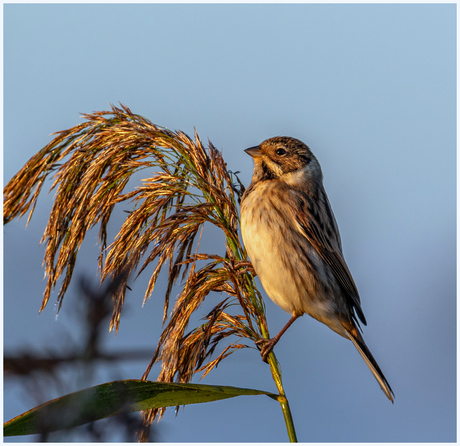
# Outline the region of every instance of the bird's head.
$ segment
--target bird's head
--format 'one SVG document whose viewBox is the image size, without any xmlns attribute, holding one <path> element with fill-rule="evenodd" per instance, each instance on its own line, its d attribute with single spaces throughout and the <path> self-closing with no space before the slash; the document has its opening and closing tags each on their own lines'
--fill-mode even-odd
<svg viewBox="0 0 460 446">
<path fill-rule="evenodd" d="M 318 161 L 307 145 L 297 139 L 290 137 L 277 136 L 266 140 L 257 146 L 245 150 L 254 160 L 254 169 L 252 181 L 277 180 L 281 180 L 293 186 L 308 183 L 315 184 L 322 181 L 322 175 L 321 168 Z"/>
</svg>

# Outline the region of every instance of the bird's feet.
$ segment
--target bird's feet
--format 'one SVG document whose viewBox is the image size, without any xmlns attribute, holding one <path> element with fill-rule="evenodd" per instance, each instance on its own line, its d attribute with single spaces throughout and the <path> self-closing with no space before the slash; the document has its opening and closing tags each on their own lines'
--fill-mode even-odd
<svg viewBox="0 0 460 446">
<path fill-rule="evenodd" d="M 269 354 L 272 350 L 278 341 L 277 337 L 273 337 L 275 338 L 267 339 L 263 338 L 255 342 L 260 351 L 261 356 L 264 362 L 268 363 L 267 358 Z"/>
<path fill-rule="evenodd" d="M 281 337 L 284 333 L 301 314 L 293 314 L 293 315 L 286 325 L 283 328 L 276 336 L 270 339 L 266 339 L 264 338 L 257 341 L 256 340 L 256 344 L 260 351 L 263 361 L 267 363 L 267 357 Z"/>
</svg>

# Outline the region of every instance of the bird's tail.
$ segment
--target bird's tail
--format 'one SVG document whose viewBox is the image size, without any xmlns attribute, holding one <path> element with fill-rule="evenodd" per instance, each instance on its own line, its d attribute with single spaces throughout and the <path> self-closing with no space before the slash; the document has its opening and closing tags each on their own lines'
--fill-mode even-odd
<svg viewBox="0 0 460 446">
<path fill-rule="evenodd" d="M 394 394 L 388 382 L 376 361 L 365 343 L 361 335 L 355 326 L 352 331 L 344 327 L 346 333 L 348 337 L 352 342 L 364 360 L 376 379 L 384 393 L 391 402 L 394 403 Z"/>
</svg>

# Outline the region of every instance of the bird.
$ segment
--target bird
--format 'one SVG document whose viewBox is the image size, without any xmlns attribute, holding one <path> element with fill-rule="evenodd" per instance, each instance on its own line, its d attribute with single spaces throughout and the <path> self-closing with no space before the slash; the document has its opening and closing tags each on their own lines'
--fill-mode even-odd
<svg viewBox="0 0 460 446">
<path fill-rule="evenodd" d="M 362 337 L 360 323 L 367 325 L 357 288 L 343 255 L 339 229 L 323 184 L 323 176 L 320 164 L 308 146 L 300 140 L 290 137 L 278 136 L 267 139 L 258 145 L 244 150 L 253 158 L 254 166 L 251 184 L 243 193 L 240 206 L 242 239 L 250 261 L 265 291 L 272 301 L 292 316 L 287 323 L 276 336 L 270 339 L 262 339 L 257 342 L 263 360 L 267 363 L 267 357 L 286 330 L 300 317 L 306 314 L 319 321 L 343 337 L 350 340 L 359 352 L 389 400 L 394 404 L 394 392 Z"/>
</svg>

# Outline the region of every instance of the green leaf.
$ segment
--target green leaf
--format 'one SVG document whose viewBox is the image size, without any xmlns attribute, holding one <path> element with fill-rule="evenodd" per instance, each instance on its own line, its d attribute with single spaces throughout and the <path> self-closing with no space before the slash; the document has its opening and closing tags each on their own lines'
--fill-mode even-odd
<svg viewBox="0 0 460 446">
<path fill-rule="evenodd" d="M 244 395 L 267 395 L 277 401 L 278 395 L 263 391 L 226 386 L 156 382 L 136 380 L 126 380 L 106 383 L 57 398 L 34 408 L 4 423 L 4 436 L 28 435 L 55 431 L 74 427 L 118 414 L 163 407 L 209 402 Z"/>
</svg>

